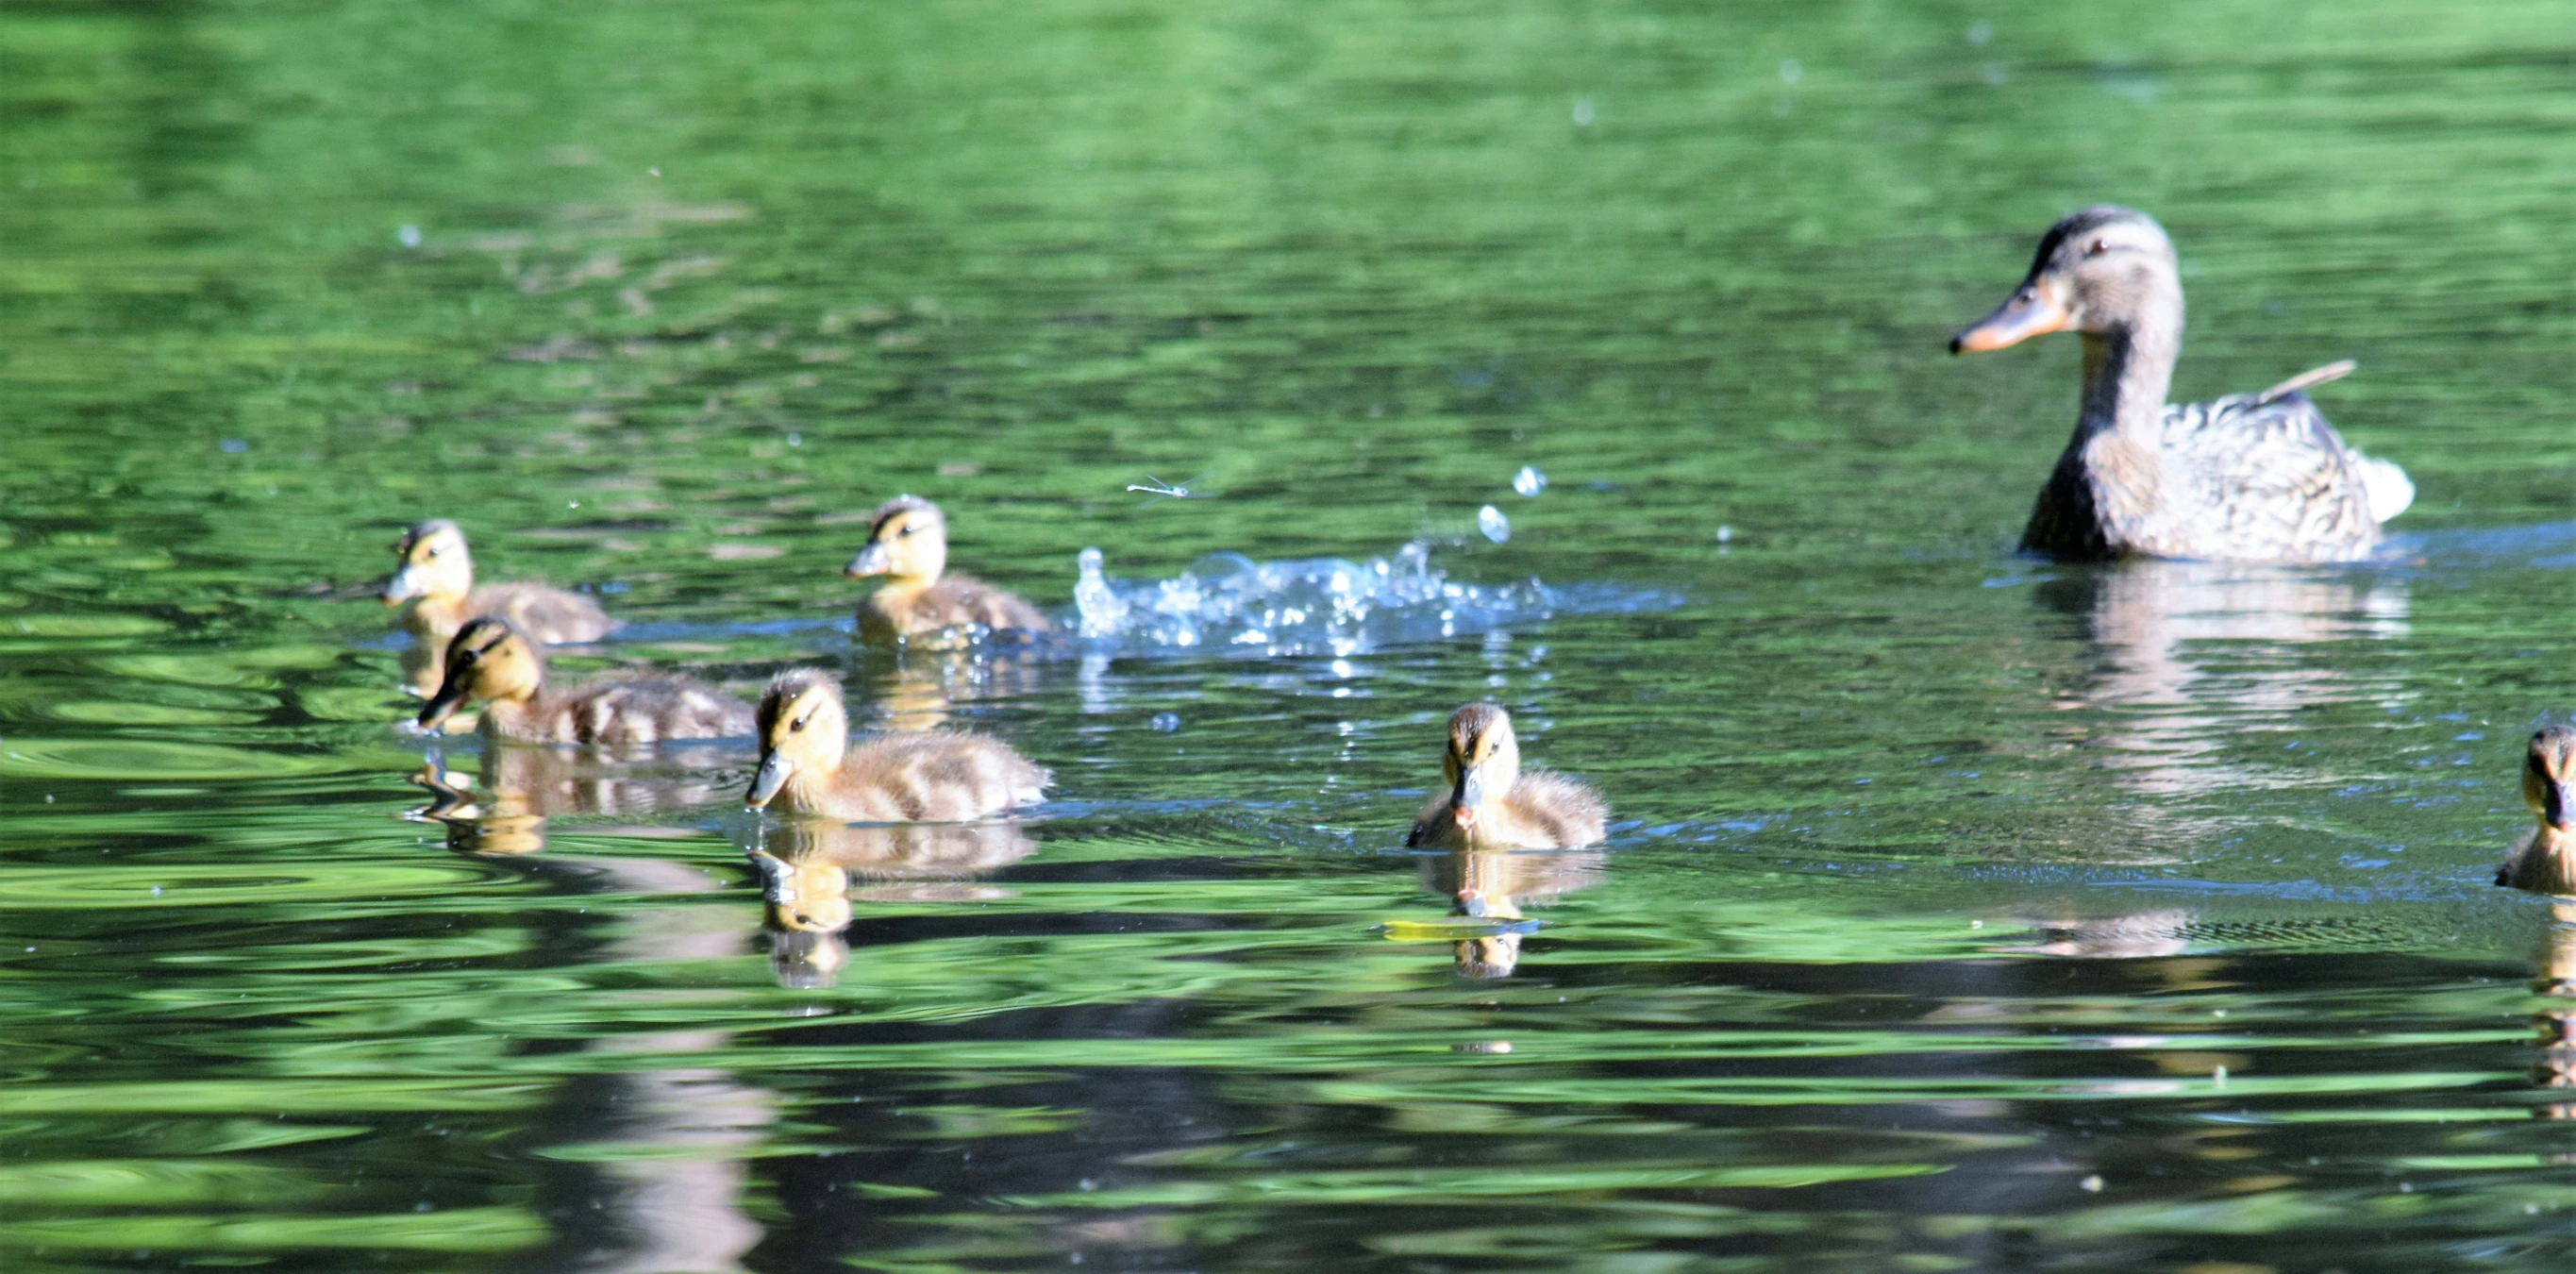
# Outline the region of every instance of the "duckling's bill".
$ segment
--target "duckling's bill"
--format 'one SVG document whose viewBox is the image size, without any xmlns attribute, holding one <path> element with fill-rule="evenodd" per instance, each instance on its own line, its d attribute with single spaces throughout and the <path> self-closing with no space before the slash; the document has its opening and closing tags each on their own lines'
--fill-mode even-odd
<svg viewBox="0 0 2576 1274">
<path fill-rule="evenodd" d="M 843 574 L 850 578 L 865 578 L 888 573 L 891 568 L 890 552 L 882 541 L 871 541 L 844 567 Z"/>
<path fill-rule="evenodd" d="M 777 751 L 771 750 L 764 756 L 745 797 L 746 808 L 755 810 L 765 808 L 775 797 L 794 772 L 795 764 Z"/>
</svg>

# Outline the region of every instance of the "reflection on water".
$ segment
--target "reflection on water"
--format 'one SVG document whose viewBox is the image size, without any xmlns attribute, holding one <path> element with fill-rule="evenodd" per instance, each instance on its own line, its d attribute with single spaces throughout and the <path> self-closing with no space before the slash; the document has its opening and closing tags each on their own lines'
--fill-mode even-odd
<svg viewBox="0 0 2576 1274">
<path fill-rule="evenodd" d="M 676 743 L 624 752 L 596 748 L 485 743 L 479 784 L 447 768 L 434 756 L 406 779 L 431 793 L 431 803 L 411 816 L 445 824 L 450 847 L 465 853 L 531 854 L 545 851 L 547 819 L 570 815 L 601 815 L 628 818 L 673 814 L 738 798 L 745 763 L 739 749 Z"/>
<path fill-rule="evenodd" d="M 972 883 L 973 879 L 1029 856 L 1037 846 L 1014 823 L 875 825 L 844 825 L 812 820 L 791 819 L 763 822 L 758 845 L 748 855 L 763 879 L 764 922 L 770 933 L 770 964 L 782 988 L 829 988 L 850 958 L 845 932 L 854 920 L 853 901 L 966 903 L 1010 897 L 1008 889 Z"/>
<path fill-rule="evenodd" d="M 1471 929 L 1452 944 L 1457 975 L 1468 978 L 1508 978 L 1518 966 L 1523 938 L 1536 926 L 1526 924 L 1525 906 L 1545 906 L 1574 891 L 1596 884 L 1606 865 L 1605 855 L 1595 850 L 1536 852 L 1462 849 L 1424 859 L 1421 872 L 1424 889 L 1455 900 L 1450 916 L 1470 922 Z"/>
</svg>

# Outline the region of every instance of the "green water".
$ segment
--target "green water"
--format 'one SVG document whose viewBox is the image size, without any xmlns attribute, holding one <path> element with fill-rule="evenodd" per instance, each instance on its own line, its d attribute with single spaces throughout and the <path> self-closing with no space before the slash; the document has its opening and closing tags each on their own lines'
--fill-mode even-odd
<svg viewBox="0 0 2576 1274">
<path fill-rule="evenodd" d="M 2486 880 L 2525 815 L 2512 776 L 2529 725 L 2571 705 L 2560 635 L 2576 551 L 2570 116 L 2576 33 L 2563 6 L 1354 4 L 0 4 L 0 1268 L 763 1270 L 2385 1270 L 2554 1268 L 2576 1253 L 2576 1134 L 2551 1087 L 2576 932 Z M 2155 211 L 2181 244 L 2193 318 L 2177 394 L 2247 390 L 2340 356 L 2363 367 L 2319 399 L 2351 439 L 2408 467 L 2423 493 L 2386 561 L 2346 569 L 2050 568 L 2007 552 L 2073 413 L 2076 352 L 2063 342 L 1954 361 L 1942 341 L 2003 296 L 2050 218 L 2102 198 Z M 630 628 L 557 667 L 683 666 L 746 693 L 791 661 L 843 669 L 866 717 L 990 730 L 1056 770 L 1058 799 L 1018 826 L 914 836 L 763 829 L 739 810 L 747 740 L 626 764 L 407 736 L 387 613 L 367 596 L 400 524 L 458 518 L 487 576 L 590 586 Z M 906 489 L 947 505 L 959 564 L 1063 608 L 1085 545 L 1128 581 L 1171 578 L 1203 553 L 1375 559 L 1419 539 L 1454 581 L 1592 589 L 1546 616 L 1346 650 L 1100 647 L 1048 657 L 899 660 L 852 646 L 854 517 Z M 1596 780 L 1615 806 L 1606 848 L 1460 862 L 1401 849 L 1453 706 L 1488 695 L 1515 710 L 1531 758 Z M 837 936 L 771 926 L 750 848 L 811 862 L 851 919 Z M 481 824 L 412 821 L 424 756 L 518 794 Z M 1463 884 L 1543 922 L 1515 938 L 1445 918 Z M 1508 977 L 1460 977 L 1458 938 L 1485 938 Z M 1484 503 L 1510 515 L 1508 544 L 1474 534 Z M 1152 475 L 1210 498 L 1129 494 Z"/>
</svg>

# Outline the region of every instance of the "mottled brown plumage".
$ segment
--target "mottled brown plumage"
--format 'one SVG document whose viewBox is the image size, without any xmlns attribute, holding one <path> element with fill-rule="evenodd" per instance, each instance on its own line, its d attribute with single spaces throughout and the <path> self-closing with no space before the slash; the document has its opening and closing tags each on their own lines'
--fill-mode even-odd
<svg viewBox="0 0 2576 1274">
<path fill-rule="evenodd" d="M 1040 799 L 1052 776 L 996 738 L 943 731 L 884 734 L 850 747 L 846 709 L 838 682 L 812 668 L 780 672 L 763 696 L 756 716 L 762 763 L 745 801 L 754 808 L 774 805 L 785 812 L 857 822 L 956 822 L 995 817 Z"/>
<path fill-rule="evenodd" d="M 2316 369 L 2263 392 L 2180 406 L 2166 403 L 2185 315 L 2176 254 L 2162 227 L 2141 212 L 2103 204 L 2065 217 L 2044 236 L 2028 276 L 2001 308 L 1952 339 L 1954 353 L 1999 349 L 2047 332 L 2075 330 L 2084 336 L 2084 386 L 2078 426 L 2036 502 L 2021 547 L 2063 560 L 2104 560 L 2127 556 L 2297 562 L 2351 560 L 2367 555 L 2381 538 L 2381 524 L 2412 502 L 2413 486 L 2397 465 L 2369 458 L 2344 442 L 2302 391 L 2351 371 L 2349 362 Z"/>
<path fill-rule="evenodd" d="M 945 573 L 947 545 L 943 513 L 931 502 L 905 494 L 876 509 L 867 543 L 843 572 L 852 579 L 884 575 L 887 581 L 861 603 L 857 617 L 862 638 L 879 644 L 963 642 L 983 634 L 1026 636 L 1052 631 L 1052 624 L 1033 606 L 1016 595 L 965 575 Z"/>
<path fill-rule="evenodd" d="M 446 648 L 443 683 L 417 719 L 421 727 L 435 727 L 467 702 L 489 700 L 480 720 L 486 736 L 521 742 L 638 745 L 673 739 L 735 737 L 752 733 L 753 713 L 750 705 L 698 681 L 678 676 L 615 676 L 563 689 L 545 685 L 545 664 L 532 642 L 505 619 L 481 617 L 467 623 Z"/>
<path fill-rule="evenodd" d="M 425 645 L 441 650 L 467 620 L 488 615 L 506 619 L 531 638 L 546 645 L 596 641 L 618 626 L 591 598 L 538 583 L 505 583 L 474 587 L 471 559 L 460 527 L 440 518 L 411 526 L 397 543 L 398 568 L 380 594 L 388 606 L 403 606 L 402 624 Z"/>
<path fill-rule="evenodd" d="M 2555 724 L 2536 733 L 2529 742 L 2521 778 L 2522 794 L 2536 818 L 2536 827 L 2499 868 L 2497 885 L 2557 895 L 2576 895 L 2576 728 Z"/>
<path fill-rule="evenodd" d="M 1555 849 L 1598 843 L 1605 835 L 1608 807 L 1596 789 L 1580 781 L 1543 770 L 1521 771 L 1513 723 L 1501 706 L 1471 702 L 1450 717 L 1444 767 L 1449 786 L 1426 803 L 1406 841 L 1410 847 L 1453 849 Z"/>
</svg>

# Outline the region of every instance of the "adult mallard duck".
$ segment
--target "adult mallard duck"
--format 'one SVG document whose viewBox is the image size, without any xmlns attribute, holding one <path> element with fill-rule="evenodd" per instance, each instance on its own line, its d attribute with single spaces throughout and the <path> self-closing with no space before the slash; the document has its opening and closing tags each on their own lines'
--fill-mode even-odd
<svg viewBox="0 0 2576 1274">
<path fill-rule="evenodd" d="M 2141 212 L 2104 204 L 2069 215 L 2044 235 L 2028 276 L 1998 310 L 1951 340 L 1954 353 L 2000 349 L 2044 333 L 2074 329 L 2084 336 L 2084 385 L 2078 426 L 2039 496 L 2021 547 L 2062 560 L 2102 560 L 2125 556 L 2303 562 L 2351 560 L 2365 556 L 2380 541 L 2381 524 L 2411 504 L 2414 488 L 2401 469 L 2347 445 L 2302 391 L 2352 371 L 2349 361 L 2319 368 L 2260 392 L 2181 406 L 2165 402 L 2185 320 L 2175 249 L 2160 224 Z"/>
<path fill-rule="evenodd" d="M 878 735 L 851 749 L 846 708 L 838 682 L 818 669 L 791 669 L 776 675 L 756 711 L 761 763 L 745 800 L 750 808 L 777 805 L 788 812 L 853 822 L 959 822 L 993 817 L 1041 799 L 1051 773 L 1029 762 L 1004 742 L 981 735 L 940 731 Z"/>
<path fill-rule="evenodd" d="M 873 513 L 868 541 L 843 572 L 852 579 L 883 575 L 887 581 L 861 603 L 857 615 L 862 638 L 884 644 L 937 634 L 953 634 L 957 640 L 970 640 L 978 631 L 1025 636 L 1049 632 L 1053 625 L 1034 607 L 1016 595 L 965 575 L 946 573 L 947 544 L 944 517 L 935 503 L 906 494 L 883 504 Z"/>
<path fill-rule="evenodd" d="M 2529 742 L 2521 777 L 2522 795 L 2538 821 L 2536 827 L 2499 868 L 2495 884 L 2542 893 L 2576 896 L 2576 728 L 2556 724 L 2536 732 Z"/>
<path fill-rule="evenodd" d="M 416 718 L 422 728 L 435 728 L 467 702 L 489 700 L 480 725 L 488 737 L 522 742 L 625 746 L 677 739 L 736 737 L 752 733 L 752 706 L 703 683 L 681 676 L 615 676 L 564 689 L 545 685 L 545 663 L 528 637 L 505 620 L 488 616 L 469 621 L 447 646 L 443 683 Z"/>
<path fill-rule="evenodd" d="M 1452 849 L 1560 849 L 1595 844 L 1604 838 L 1608 805 L 1589 784 L 1544 770 L 1521 771 L 1515 733 L 1508 713 L 1497 704 L 1478 702 L 1461 707 L 1449 718 L 1444 770 L 1449 786 L 1426 803 L 1406 841 L 1409 847 Z"/>
<path fill-rule="evenodd" d="M 454 522 L 438 518 L 409 527 L 395 546 L 399 564 L 380 594 L 387 606 L 405 606 L 401 621 L 425 645 L 442 648 L 468 620 L 487 615 L 507 619 L 534 640 L 551 645 L 596 641 L 618 626 L 590 597 L 536 583 L 504 583 L 475 588 L 473 568 L 463 532 Z"/>
</svg>

